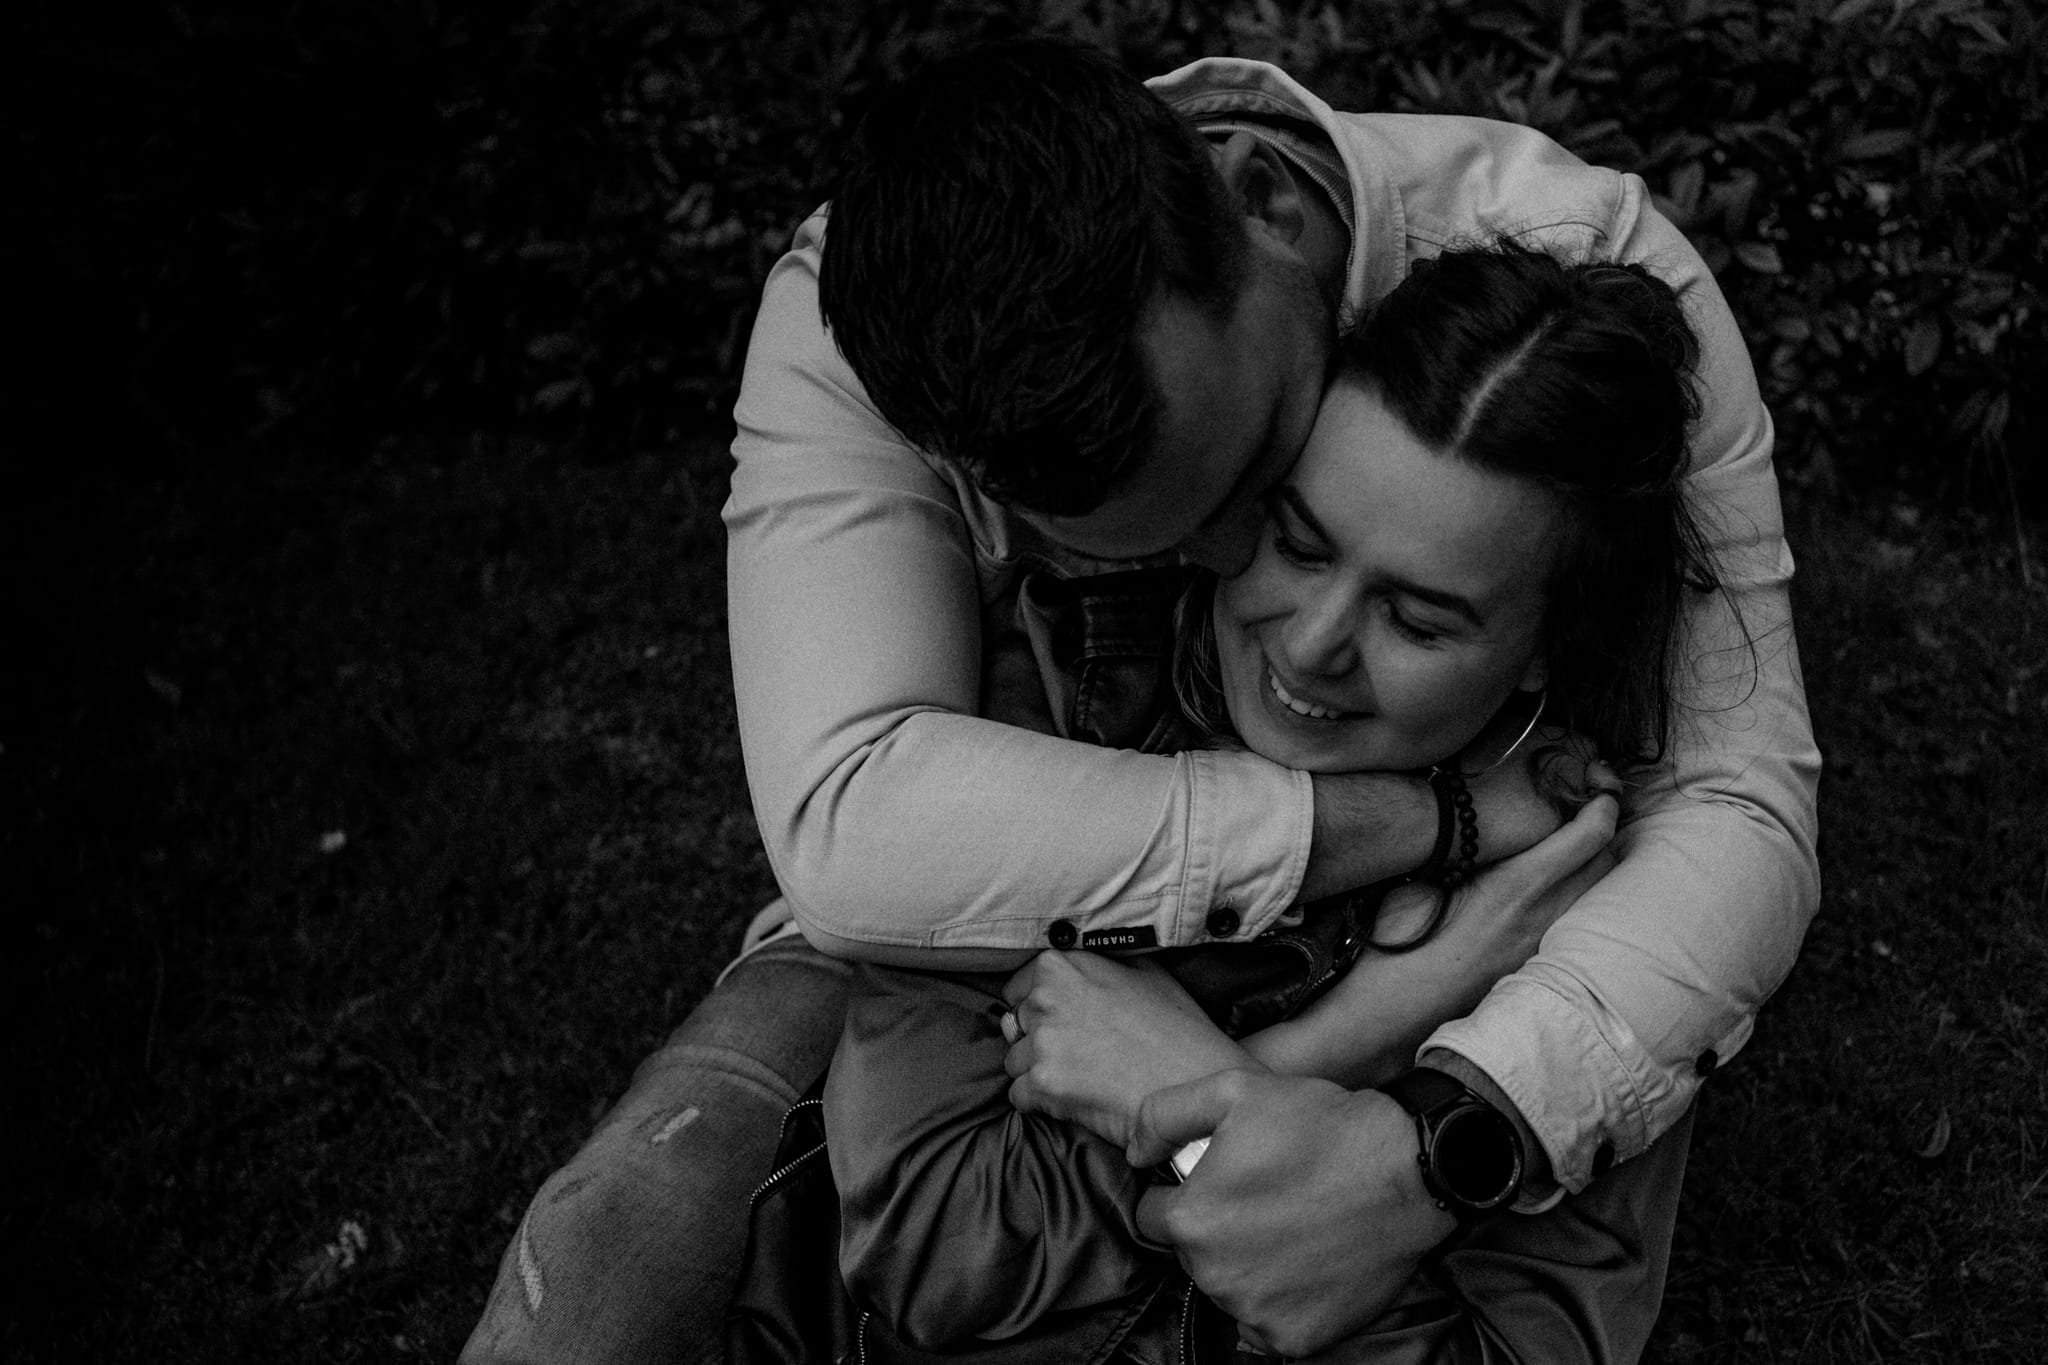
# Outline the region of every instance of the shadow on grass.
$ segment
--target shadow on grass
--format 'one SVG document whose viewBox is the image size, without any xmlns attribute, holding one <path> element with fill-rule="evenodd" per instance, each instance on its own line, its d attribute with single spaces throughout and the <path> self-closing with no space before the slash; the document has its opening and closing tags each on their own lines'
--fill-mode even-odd
<svg viewBox="0 0 2048 1365">
<path fill-rule="evenodd" d="M 450 1359 L 465 1334 L 524 1201 L 704 988 L 771 885 L 746 802 L 733 726 L 722 612 L 723 449 L 708 441 L 675 456 L 584 467 L 517 444 L 430 460 L 401 448 L 353 468 L 291 463 L 243 480 L 82 481 L 24 528 L 31 668 L 0 765 L 17 810 L 1 835 L 25 898 L 12 930 L 21 985 L 9 1052 L 32 1097 L 24 1196 L 7 1202 L 9 1245 L 33 1250 L 8 1306 L 0 1353 L 28 1360 Z M 1801 964 L 1742 1058 L 1708 1086 L 1658 1355 L 1663 1361 L 2048 1359 L 2042 1304 L 2048 981 L 2048 613 L 1995 535 L 1971 524 L 1815 505 L 1798 519 L 1802 648 L 1823 748 L 1827 903 Z"/>
</svg>

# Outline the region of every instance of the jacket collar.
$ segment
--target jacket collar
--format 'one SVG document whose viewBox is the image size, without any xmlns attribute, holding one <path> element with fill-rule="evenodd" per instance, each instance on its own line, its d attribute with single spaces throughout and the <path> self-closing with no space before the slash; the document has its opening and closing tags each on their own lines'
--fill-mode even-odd
<svg viewBox="0 0 2048 1365">
<path fill-rule="evenodd" d="M 1365 144 L 1330 106 L 1276 66 L 1247 58 L 1204 58 L 1146 83 L 1169 105 L 1196 124 L 1218 116 L 1247 114 L 1290 119 L 1315 125 L 1331 140 L 1346 170 L 1352 197 L 1354 229 L 1340 314 L 1345 319 L 1359 317 L 1367 304 L 1393 290 L 1404 274 L 1406 223 L 1400 199 L 1391 183 L 1367 154 Z"/>
</svg>

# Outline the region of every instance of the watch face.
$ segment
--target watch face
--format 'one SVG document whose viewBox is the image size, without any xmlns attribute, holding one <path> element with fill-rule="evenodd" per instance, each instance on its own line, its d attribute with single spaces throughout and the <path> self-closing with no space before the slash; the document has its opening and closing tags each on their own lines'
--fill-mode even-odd
<svg viewBox="0 0 2048 1365">
<path fill-rule="evenodd" d="M 1460 1203 L 1481 1211 L 1498 1207 L 1512 1198 L 1520 1186 L 1522 1163 L 1518 1138 L 1510 1121 L 1487 1105 L 1477 1103 L 1448 1113 L 1437 1128 L 1430 1152 L 1430 1164 L 1444 1193 Z"/>
</svg>

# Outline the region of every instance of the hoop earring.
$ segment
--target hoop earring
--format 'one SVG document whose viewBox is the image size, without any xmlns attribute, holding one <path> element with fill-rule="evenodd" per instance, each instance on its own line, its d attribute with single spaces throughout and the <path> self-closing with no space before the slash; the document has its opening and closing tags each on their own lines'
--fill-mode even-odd
<svg viewBox="0 0 2048 1365">
<path fill-rule="evenodd" d="M 1540 721 L 1547 703 L 1547 686 L 1538 690 L 1536 708 L 1524 729 L 1508 747 L 1491 763 L 1475 772 L 1460 772 L 1461 776 L 1468 778 L 1478 777 L 1490 772 L 1504 764 L 1533 732 Z"/>
</svg>

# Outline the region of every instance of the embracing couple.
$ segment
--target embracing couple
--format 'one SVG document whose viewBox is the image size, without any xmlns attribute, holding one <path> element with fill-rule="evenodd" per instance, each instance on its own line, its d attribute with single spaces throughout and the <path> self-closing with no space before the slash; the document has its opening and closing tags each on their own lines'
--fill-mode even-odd
<svg viewBox="0 0 2048 1365">
<path fill-rule="evenodd" d="M 811 1093 L 829 1143 L 831 1256 L 853 1332 L 833 1342 L 868 1359 L 1181 1360 L 1243 1351 L 1353 1361 L 1636 1359 L 1657 1316 L 1697 1087 L 1741 1047 L 1816 908 L 1815 754 L 1791 634 L 1770 428 L 1737 327 L 1700 259 L 1632 177 L 1586 166 L 1531 129 L 1467 118 L 1339 114 L 1270 65 L 1209 59 L 1142 86 L 1093 53 L 1030 41 L 938 62 L 877 102 L 850 152 L 840 188 L 768 278 L 740 402 L 728 530 L 734 687 L 753 803 L 784 898 L 755 920 L 744 953 L 525 1214 L 465 1361 L 717 1360 L 738 1272 L 781 1274 L 748 1225 L 792 1103 Z"/>
</svg>

